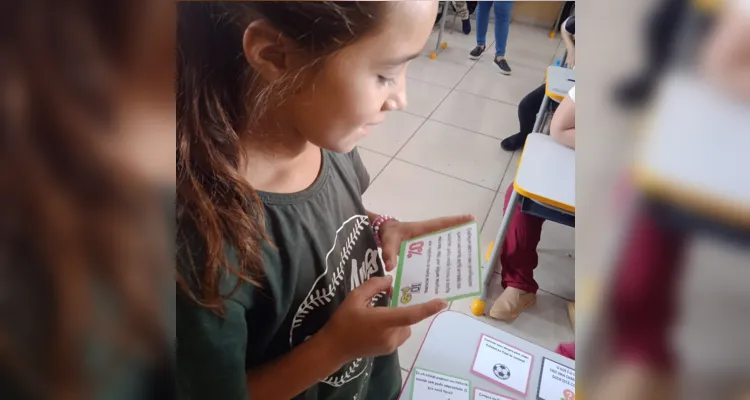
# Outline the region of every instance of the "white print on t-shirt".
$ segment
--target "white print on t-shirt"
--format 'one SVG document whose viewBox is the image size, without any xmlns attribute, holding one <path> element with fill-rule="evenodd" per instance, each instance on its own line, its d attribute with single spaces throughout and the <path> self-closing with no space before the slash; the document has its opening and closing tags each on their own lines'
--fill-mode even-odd
<svg viewBox="0 0 750 400">
<path fill-rule="evenodd" d="M 365 215 L 355 215 L 344 222 L 335 233 L 333 245 L 326 255 L 325 270 L 317 277 L 306 297 L 297 310 L 292 321 L 289 340 L 291 348 L 306 340 L 323 326 L 332 312 L 329 308 L 335 299 L 342 301 L 347 294 L 378 273 L 381 269 L 377 249 L 368 247 L 367 241 L 361 241 L 360 236 L 369 225 L 369 218 Z M 359 358 L 343 366 L 340 370 L 323 380 L 322 383 L 335 387 L 340 387 L 364 374 L 368 374 L 373 360 Z M 372 305 L 385 297 L 385 291 L 372 298 Z M 363 255 L 361 262 L 354 255 Z"/>
</svg>

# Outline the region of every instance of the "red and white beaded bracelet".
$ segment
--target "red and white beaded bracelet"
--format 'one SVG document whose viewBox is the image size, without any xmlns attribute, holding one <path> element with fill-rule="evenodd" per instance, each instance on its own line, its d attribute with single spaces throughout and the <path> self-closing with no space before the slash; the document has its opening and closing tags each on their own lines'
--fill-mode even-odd
<svg viewBox="0 0 750 400">
<path fill-rule="evenodd" d="M 379 248 L 382 247 L 381 234 L 380 229 L 383 224 L 388 221 L 392 220 L 399 221 L 394 217 L 386 215 L 378 215 L 375 219 L 371 224 L 375 234 L 376 243 Z"/>
</svg>

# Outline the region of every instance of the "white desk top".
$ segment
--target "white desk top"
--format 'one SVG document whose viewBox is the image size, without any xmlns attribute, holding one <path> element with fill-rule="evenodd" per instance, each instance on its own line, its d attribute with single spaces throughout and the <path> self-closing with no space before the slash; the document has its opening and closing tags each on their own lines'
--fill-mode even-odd
<svg viewBox="0 0 750 400">
<path fill-rule="evenodd" d="M 750 214 L 750 103 L 742 103 L 729 98 L 709 84 L 696 77 L 684 74 L 676 74 L 668 78 L 663 87 L 650 130 L 643 138 L 636 162 L 640 187 L 645 191 L 682 204 L 695 211 L 711 213 L 728 211 L 733 214 Z M 730 215 L 723 215 L 733 220 L 737 218 Z"/>
<path fill-rule="evenodd" d="M 552 351 L 517 337 L 465 314 L 454 311 L 445 311 L 438 315 L 432 323 L 412 368 L 422 368 L 462 378 L 471 381 L 472 388 L 476 387 L 516 399 L 521 399 L 519 394 L 494 384 L 476 375 L 472 374 L 471 370 L 481 335 L 485 334 L 529 353 L 534 356 L 531 368 L 531 374 L 527 393 L 525 399 L 536 399 L 543 357 L 574 369 L 575 362 Z M 402 390 L 400 400 L 408 400 L 411 392 L 411 372 Z"/>
<path fill-rule="evenodd" d="M 554 99 L 559 101 L 566 96 L 575 84 L 575 74 L 573 69 L 554 66 L 550 66 L 547 68 L 546 79 L 546 94 Z"/>
<path fill-rule="evenodd" d="M 514 182 L 514 187 L 519 194 L 532 199 L 542 204 L 569 212 L 575 213 L 575 151 L 557 142 L 548 135 L 536 133 L 531 133 L 526 140 Z"/>
</svg>

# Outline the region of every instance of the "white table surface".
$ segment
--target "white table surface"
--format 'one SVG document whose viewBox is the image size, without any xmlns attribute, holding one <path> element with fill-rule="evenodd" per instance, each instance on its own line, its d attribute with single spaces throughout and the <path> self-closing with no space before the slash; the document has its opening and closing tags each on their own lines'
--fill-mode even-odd
<svg viewBox="0 0 750 400">
<path fill-rule="evenodd" d="M 546 87 L 547 91 L 560 97 L 565 97 L 575 84 L 575 73 L 573 69 L 554 66 L 550 66 L 547 68 Z"/>
<path fill-rule="evenodd" d="M 750 212 L 750 103 L 743 103 L 730 98 L 711 85 L 693 76 L 683 73 L 671 76 L 665 82 L 657 104 L 651 127 L 645 135 L 636 159 L 637 167 L 648 174 L 652 180 L 681 188 L 680 196 L 701 196 L 729 202 Z"/>
<path fill-rule="evenodd" d="M 480 338 L 484 334 L 534 355 L 527 394 L 523 399 L 536 399 L 543 358 L 547 358 L 574 369 L 576 362 L 542 347 L 510 334 L 470 316 L 454 311 L 445 311 L 437 316 L 430 327 L 410 373 L 407 379 L 399 399 L 408 400 L 411 393 L 411 378 L 415 368 L 421 368 L 469 380 L 472 385 L 472 395 L 475 387 L 486 390 L 515 399 L 521 400 L 520 394 L 514 392 L 473 374 L 471 370 Z"/>
<path fill-rule="evenodd" d="M 557 142 L 548 135 L 536 133 L 531 133 L 527 138 L 518 168 L 514 183 L 515 186 L 521 194 L 545 205 L 563 209 L 569 212 L 575 212 L 575 150 L 567 147 Z M 568 207 L 559 207 L 554 203 L 560 203 Z"/>
</svg>

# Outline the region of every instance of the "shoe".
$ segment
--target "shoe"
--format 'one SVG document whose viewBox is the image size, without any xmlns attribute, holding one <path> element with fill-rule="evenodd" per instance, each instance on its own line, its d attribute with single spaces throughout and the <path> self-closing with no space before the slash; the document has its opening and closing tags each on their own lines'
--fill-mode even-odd
<svg viewBox="0 0 750 400">
<path fill-rule="evenodd" d="M 504 58 L 500 59 L 496 57 L 494 61 L 495 64 L 499 67 L 501 71 L 500 72 L 505 75 L 510 75 L 511 73 L 511 69 L 507 62 Z"/>
<path fill-rule="evenodd" d="M 433 25 L 438 25 L 442 17 L 442 13 L 438 13 L 436 17 L 435 24 Z"/>
<path fill-rule="evenodd" d="M 513 321 L 522 312 L 536 303 L 536 294 L 511 287 L 507 287 L 494 303 L 490 309 L 489 316 L 495 319 L 507 322 Z"/>
<path fill-rule="evenodd" d="M 501 141 L 501 146 L 503 150 L 511 152 L 519 150 L 524 147 L 525 141 L 528 135 L 520 132 L 506 138 Z"/>
<path fill-rule="evenodd" d="M 475 60 L 479 59 L 486 48 L 485 46 L 476 46 L 470 53 L 469 58 L 473 60 Z"/>
<path fill-rule="evenodd" d="M 467 20 L 462 20 L 462 28 L 463 32 L 467 35 L 471 32 L 471 24 L 469 19 L 465 19 Z"/>
</svg>

